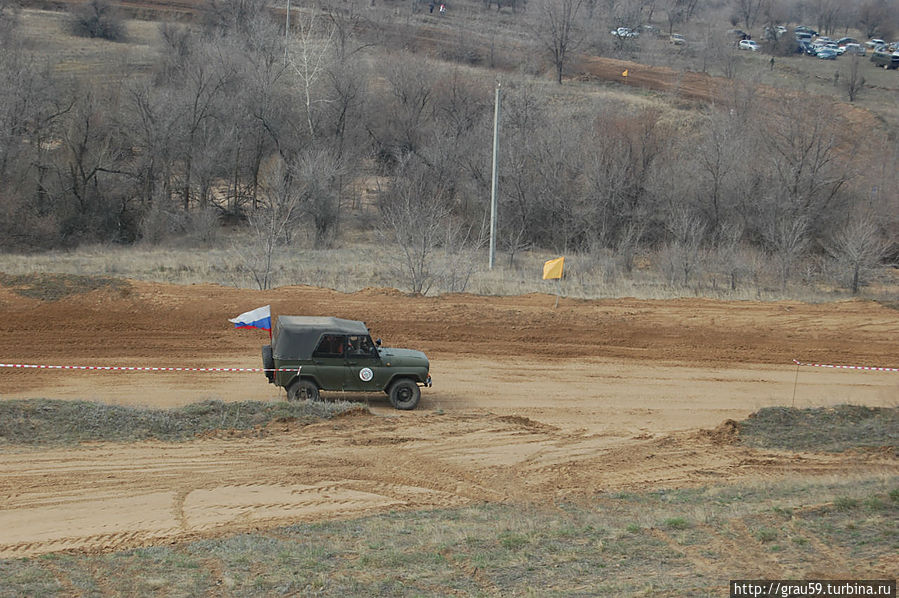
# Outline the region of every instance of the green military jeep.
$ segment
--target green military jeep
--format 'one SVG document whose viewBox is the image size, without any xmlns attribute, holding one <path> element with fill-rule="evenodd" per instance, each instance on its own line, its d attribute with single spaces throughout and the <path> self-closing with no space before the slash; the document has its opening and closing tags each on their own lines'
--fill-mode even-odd
<svg viewBox="0 0 899 598">
<path fill-rule="evenodd" d="M 373 343 L 364 322 L 328 317 L 280 316 L 274 328 L 273 343 L 262 348 L 264 371 L 270 383 L 286 388 L 288 400 L 319 400 L 321 391 L 385 391 L 395 409 L 413 410 L 420 401 L 420 386 L 430 387 L 429 361 L 423 352 L 407 349 L 380 348 L 380 339 Z"/>
</svg>

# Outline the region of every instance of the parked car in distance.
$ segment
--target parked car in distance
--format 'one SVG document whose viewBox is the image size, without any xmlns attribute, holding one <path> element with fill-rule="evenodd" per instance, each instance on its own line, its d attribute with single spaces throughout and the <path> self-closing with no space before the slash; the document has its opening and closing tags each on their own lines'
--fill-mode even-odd
<svg viewBox="0 0 899 598">
<path fill-rule="evenodd" d="M 680 34 L 671 34 L 670 39 L 670 43 L 677 45 L 686 45 L 686 40 L 684 36 Z"/>
<path fill-rule="evenodd" d="M 862 56 L 866 56 L 866 48 L 858 43 L 848 43 L 843 47 L 844 53 L 849 54 L 856 54 Z"/>
<path fill-rule="evenodd" d="M 876 38 L 873 38 L 866 42 L 865 41 L 865 46 L 872 49 L 876 49 L 881 46 L 884 46 L 885 44 L 884 40 Z"/>
<path fill-rule="evenodd" d="M 833 49 L 825 46 L 818 49 L 816 56 L 820 59 L 836 60 L 838 53 Z"/>
<path fill-rule="evenodd" d="M 871 56 L 870 60 L 877 66 L 881 66 L 885 69 L 893 70 L 899 68 L 899 52 L 892 53 L 885 51 L 874 51 Z"/>
<path fill-rule="evenodd" d="M 794 28 L 794 32 L 800 32 L 809 34 L 813 36 L 817 35 L 818 32 L 811 28 L 803 25 L 801 25 Z"/>
<path fill-rule="evenodd" d="M 740 40 L 738 45 L 739 49 L 743 50 L 758 51 L 760 48 L 758 44 L 753 40 Z"/>
<path fill-rule="evenodd" d="M 617 37 L 622 38 L 635 38 L 639 36 L 639 32 L 633 30 L 627 27 L 619 27 L 616 29 L 611 31 L 611 34 Z"/>
<path fill-rule="evenodd" d="M 842 47 L 848 44 L 853 43 L 858 44 L 857 40 L 851 37 L 845 37 L 841 38 L 836 41 L 837 45 Z"/>
</svg>

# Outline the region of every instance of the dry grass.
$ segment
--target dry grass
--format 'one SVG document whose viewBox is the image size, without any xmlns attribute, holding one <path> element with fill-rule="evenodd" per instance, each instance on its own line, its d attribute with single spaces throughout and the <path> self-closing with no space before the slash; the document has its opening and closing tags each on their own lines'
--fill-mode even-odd
<svg viewBox="0 0 899 598">
<path fill-rule="evenodd" d="M 841 452 L 852 449 L 875 450 L 890 450 L 899 456 L 899 407 L 870 407 L 850 405 L 839 405 L 832 407 L 798 409 L 783 407 L 771 407 L 762 409 L 740 424 L 739 433 L 741 442 L 747 446 L 802 451 Z"/>
<path fill-rule="evenodd" d="M 122 43 L 73 36 L 66 29 L 68 13 L 28 9 L 21 12 L 21 26 L 25 39 L 31 40 L 26 48 L 35 56 L 37 64 L 50 63 L 58 74 L 89 80 L 92 85 L 117 83 L 137 72 L 146 71 L 157 61 L 159 36 L 157 23 L 148 21 L 126 20 L 126 40 Z"/>
<path fill-rule="evenodd" d="M 819 281 L 781 289 L 772 274 L 762 269 L 756 278 L 748 273 L 741 276 L 736 291 L 728 289 L 726 276 L 707 271 L 687 286 L 670 284 L 656 266 L 660 256 L 650 254 L 639 258 L 633 271 L 627 272 L 613 256 L 582 254 L 566 254 L 565 277 L 561 282 L 542 280 L 542 263 L 559 255 L 545 252 L 526 252 L 517 254 L 512 264 L 507 254 L 499 253 L 493 270 L 488 269 L 486 250 L 474 255 L 472 275 L 465 289 L 437 278 L 430 294 L 464 291 L 486 295 L 516 295 L 537 292 L 587 299 L 623 297 L 658 299 L 699 296 L 731 300 L 770 300 L 793 299 L 815 302 L 841 300 L 852 296 L 844 290 L 837 288 L 822 274 Z M 68 275 L 85 274 L 102 281 L 111 277 L 180 284 L 213 283 L 251 289 L 256 285 L 233 247 L 171 248 L 132 248 L 96 246 L 68 252 L 52 252 L 30 255 L 0 254 L 0 272 L 5 273 L 0 286 L 18 286 L 7 281 L 58 273 Z M 347 246 L 330 249 L 294 249 L 279 257 L 275 267 L 272 286 L 309 285 L 350 292 L 370 287 L 408 288 L 394 249 L 359 238 Z M 875 284 L 861 292 L 863 298 L 887 300 L 894 297 L 899 279 L 891 269 L 884 269 Z M 435 269 L 459 263 L 459 256 L 436 256 Z"/>
<path fill-rule="evenodd" d="M 83 442 L 108 441 L 125 442 L 153 439 L 164 441 L 182 441 L 205 435 L 222 432 L 251 433 L 260 437 L 266 435 L 266 426 L 274 421 L 305 425 L 354 411 L 367 409 L 360 404 L 343 401 L 295 402 L 280 402 L 270 403 L 250 401 L 232 403 L 210 400 L 166 410 L 109 405 L 95 402 L 40 399 L 36 400 L 10 400 L 0 402 L 0 447 L 24 446 L 68 445 Z"/>
<path fill-rule="evenodd" d="M 59 593 L 198 596 L 211 595 L 405 596 L 488 595 L 555 596 L 582 595 L 648 596 L 720 596 L 731 579 L 782 571 L 799 580 L 832 565 L 833 554 L 840 554 L 836 576 L 870 578 L 890 565 L 899 546 L 899 477 L 828 480 L 799 479 L 754 486 L 736 486 L 599 495 L 585 502 L 550 505 L 475 505 L 459 509 L 392 513 L 360 519 L 298 525 L 250 534 L 99 555 L 63 554 L 1 562 L 0 595 Z"/>
</svg>

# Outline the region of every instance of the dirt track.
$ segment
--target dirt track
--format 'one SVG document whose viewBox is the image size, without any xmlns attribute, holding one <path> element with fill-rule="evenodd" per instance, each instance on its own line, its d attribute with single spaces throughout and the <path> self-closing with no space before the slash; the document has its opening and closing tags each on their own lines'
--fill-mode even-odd
<svg viewBox="0 0 899 598">
<path fill-rule="evenodd" d="M 7 452 L 0 462 L 0 558 L 70 549 L 105 550 L 333 517 L 350 517 L 386 510 L 451 506 L 477 501 L 549 502 L 562 497 L 573 500 L 598 492 L 758 480 L 772 476 L 896 472 L 897 461 L 883 455 L 791 455 L 747 450 L 732 444 L 726 431 L 704 433 L 729 418 L 742 418 L 762 406 L 792 403 L 802 406 L 847 402 L 895 406 L 899 400 L 899 374 L 799 368 L 791 360 L 898 367 L 899 312 L 866 301 L 823 305 L 702 301 L 562 301 L 556 310 L 549 296 L 411 298 L 394 291 L 372 290 L 350 295 L 300 286 L 263 293 L 206 285 L 184 287 L 133 283 L 129 291 L 96 292 L 55 302 L 24 299 L 0 287 L 0 362 L 76 365 L 257 366 L 265 333 L 230 329 L 226 318 L 270 302 L 275 314 L 331 314 L 365 321 L 387 346 L 412 346 L 430 353 L 435 384 L 414 413 L 395 413 L 380 396 L 370 397 L 374 416 L 353 416 L 298 429 L 287 423 L 274 425 L 264 437 L 206 438 L 186 443 L 97 444 L 70 449 Z M 96 399 L 119 404 L 172 406 L 209 398 L 275 400 L 279 394 L 260 374 L 45 371 L 0 369 L 0 398 L 46 397 Z"/>
</svg>

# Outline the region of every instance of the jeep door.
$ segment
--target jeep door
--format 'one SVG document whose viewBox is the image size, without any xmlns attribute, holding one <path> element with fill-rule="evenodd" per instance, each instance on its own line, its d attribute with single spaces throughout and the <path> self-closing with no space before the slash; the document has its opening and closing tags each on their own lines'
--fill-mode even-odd
<svg viewBox="0 0 899 598">
<path fill-rule="evenodd" d="M 312 366 L 303 368 L 302 373 L 314 376 L 323 390 L 343 390 L 346 376 L 346 353 L 347 339 L 346 335 L 334 334 L 325 334 L 321 338 L 312 356 Z"/>
<path fill-rule="evenodd" d="M 347 336 L 346 372 L 345 389 L 358 391 L 383 390 L 382 364 L 376 348 L 369 335 L 351 335 Z"/>
</svg>

